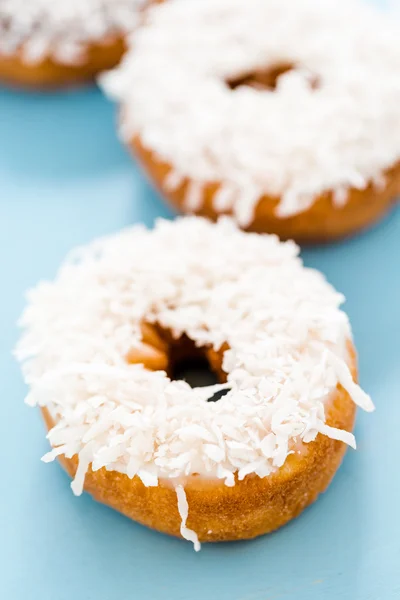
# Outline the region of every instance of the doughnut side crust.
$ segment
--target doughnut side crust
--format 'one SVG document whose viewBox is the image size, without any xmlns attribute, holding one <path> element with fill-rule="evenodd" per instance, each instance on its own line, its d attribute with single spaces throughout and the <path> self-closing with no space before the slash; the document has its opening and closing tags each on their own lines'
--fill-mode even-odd
<svg viewBox="0 0 400 600">
<path fill-rule="evenodd" d="M 91 81 L 102 71 L 114 68 L 120 61 L 125 51 L 125 38 L 121 36 L 106 38 L 102 43 L 92 43 L 88 45 L 82 62 L 78 64 L 63 64 L 48 56 L 39 62 L 29 63 L 24 60 L 21 51 L 9 56 L 0 53 L 0 81 L 14 88 L 43 89 L 48 89 L 72 86 Z"/>
<path fill-rule="evenodd" d="M 196 533 L 200 542 L 228 541 L 254 538 L 277 529 L 296 517 L 328 487 L 345 454 L 346 444 L 319 434 L 315 440 L 303 446 L 302 452 L 290 455 L 283 466 L 273 474 L 264 478 L 250 474 L 241 481 L 236 480 L 234 487 L 227 487 L 223 481 L 192 476 L 177 483 L 184 486 L 189 507 L 187 526 Z M 176 492 L 171 481 L 161 479 L 157 487 L 146 487 L 136 475 L 132 480 L 126 475 L 103 468 L 95 472 L 89 469 L 86 476 L 84 489 L 97 501 L 106 504 L 137 522 L 156 530 L 180 538 L 181 517 L 178 510 Z M 354 425 L 356 406 L 346 391 L 339 385 L 328 407 L 326 423 L 330 426 L 351 431 Z M 63 455 L 59 461 L 70 476 L 74 478 L 78 458 L 66 459 Z M 42 407 L 42 412 L 47 428 L 51 429 L 55 425 L 47 409 Z M 356 377 L 355 354 L 352 350 L 352 375 Z"/>
<path fill-rule="evenodd" d="M 384 173 L 385 185 L 379 188 L 371 184 L 363 190 L 353 188 L 349 190 L 346 203 L 340 206 L 334 204 L 332 192 L 319 196 L 308 210 L 286 218 L 276 215 L 276 209 L 281 199 L 263 195 L 256 206 L 254 218 L 246 230 L 261 233 L 275 233 L 283 240 L 292 239 L 300 243 L 313 243 L 328 242 L 354 235 L 371 226 L 385 216 L 396 201 L 396 197 L 400 194 L 400 161 Z M 171 189 L 164 183 L 173 166 L 160 160 L 155 153 L 145 148 L 138 136 L 129 141 L 129 150 L 139 161 L 150 180 L 171 205 L 178 211 L 183 213 L 194 212 L 187 209 L 185 201 L 190 180 L 186 179 L 177 188 Z M 194 213 L 216 221 L 221 213 L 216 210 L 213 203 L 214 197 L 219 187 L 219 183 L 211 183 L 203 187 L 201 206 Z"/>
</svg>

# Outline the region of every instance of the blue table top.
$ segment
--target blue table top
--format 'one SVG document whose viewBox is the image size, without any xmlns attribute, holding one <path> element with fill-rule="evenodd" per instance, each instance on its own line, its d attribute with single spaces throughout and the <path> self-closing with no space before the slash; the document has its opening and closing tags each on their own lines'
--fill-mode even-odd
<svg viewBox="0 0 400 600">
<path fill-rule="evenodd" d="M 356 431 L 358 450 L 349 452 L 329 491 L 301 517 L 273 535 L 248 542 L 204 546 L 196 555 L 190 544 L 147 530 L 94 501 L 87 495 L 75 499 L 70 490 L 68 479 L 58 464 L 45 465 L 39 460 L 48 448 L 40 415 L 22 404 L 26 390 L 11 352 L 18 335 L 15 323 L 24 303 L 23 292 L 40 278 L 52 277 L 61 259 L 71 247 L 140 220 L 150 225 L 156 216 L 172 216 L 140 174 L 116 138 L 114 109 L 96 89 L 56 95 L 27 95 L 0 91 L 0 264 L 1 286 L 0 309 L 0 381 L 3 426 L 0 441 L 2 468 L 0 503 L 0 597 L 6 600 L 148 600 L 264 600 L 281 599 L 312 600 L 392 600 L 400 598 L 400 485 L 397 450 L 400 416 L 400 273 L 400 212 L 397 208 L 380 226 L 352 241 L 303 252 L 305 263 L 322 270 L 337 288 L 345 293 L 360 357 L 361 382 L 376 402 L 377 410 L 373 415 L 359 414 Z"/>
</svg>

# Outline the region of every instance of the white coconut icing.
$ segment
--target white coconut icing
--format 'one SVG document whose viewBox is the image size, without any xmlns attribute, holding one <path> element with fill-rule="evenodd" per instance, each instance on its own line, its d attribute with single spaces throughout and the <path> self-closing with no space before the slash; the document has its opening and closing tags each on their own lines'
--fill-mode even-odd
<svg viewBox="0 0 400 600">
<path fill-rule="evenodd" d="M 383 173 L 400 159 L 400 26 L 393 19 L 359 0 L 255 0 L 171 0 L 151 9 L 144 24 L 133 37 L 132 50 L 120 68 L 102 78 L 104 89 L 123 104 L 122 136 L 127 142 L 135 136 L 160 159 L 172 165 L 173 171 L 166 185 L 174 186 L 187 177 L 192 183 L 187 196 L 187 209 L 192 211 L 201 206 L 203 185 L 212 182 L 222 184 L 214 200 L 217 211 L 232 210 L 237 221 L 245 227 L 252 221 L 255 207 L 263 195 L 281 199 L 275 212 L 281 219 L 305 211 L 322 192 L 332 191 L 335 206 L 343 206 L 349 188 L 365 188 L 369 183 L 384 184 Z M 230 89 L 227 82 L 260 69 L 272 68 L 289 63 L 293 68 L 277 78 L 276 89 L 259 90 L 243 85 Z"/>
<path fill-rule="evenodd" d="M 338 307 L 343 300 L 317 271 L 304 268 L 294 242 L 282 243 L 274 236 L 243 233 L 227 217 L 214 224 L 200 218 L 188 217 L 171 222 L 160 220 L 152 232 L 139 225 L 75 251 L 62 266 L 53 282 L 42 282 L 28 294 L 28 304 L 20 322 L 25 331 L 16 350 L 30 389 L 27 404 L 48 407 L 57 423 L 48 436 L 53 449 L 43 459 L 49 461 L 60 455 L 79 455 L 79 467 L 72 485 L 74 493 L 81 494 L 88 465 L 95 471 L 103 467 L 140 478 L 146 486 L 156 486 L 159 479 L 171 479 L 175 486 L 192 473 L 223 480 L 229 486 L 253 472 L 263 478 L 281 467 L 296 443 L 309 443 L 320 433 L 355 446 L 353 434 L 327 426 L 325 418 L 325 403 L 340 382 L 358 405 L 372 411 L 373 403 L 352 379 L 346 347 L 351 335 L 348 319 Z M 227 343 L 222 365 L 228 382 L 217 386 L 192 388 L 184 381 L 170 380 L 165 372 L 147 370 L 141 365 L 128 364 L 126 357 L 132 348 L 141 348 L 141 323 L 156 323 L 179 338 L 184 332 L 197 345 L 219 349 Z M 177 488 L 181 514 L 185 515 L 182 532 L 194 540 L 186 526 L 185 498 Z M 206 402 L 222 386 L 229 390 L 218 402 Z"/>
<path fill-rule="evenodd" d="M 10 55 L 20 50 L 25 61 L 33 63 L 38 62 L 50 55 L 61 63 L 72 64 L 79 63 L 84 57 L 87 45 L 92 42 L 102 42 L 113 36 L 131 32 L 137 23 L 139 10 L 148 0 L 0 0 L 0 53 Z"/>
</svg>

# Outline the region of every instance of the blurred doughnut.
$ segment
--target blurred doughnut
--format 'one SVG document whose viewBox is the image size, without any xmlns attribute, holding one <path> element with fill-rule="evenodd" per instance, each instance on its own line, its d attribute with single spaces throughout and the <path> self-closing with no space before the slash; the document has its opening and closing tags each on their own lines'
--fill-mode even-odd
<svg viewBox="0 0 400 600">
<path fill-rule="evenodd" d="M 94 79 L 99 72 L 112 68 L 118 64 L 124 52 L 126 35 L 130 33 L 137 23 L 139 10 L 145 6 L 147 0 L 0 0 L 0 81 L 9 85 L 19 87 L 41 88 L 56 87 L 75 84 Z"/>
<path fill-rule="evenodd" d="M 339 2 L 335 0 L 203 0 L 174 0 L 150 10 L 143 25 L 133 36 L 134 52 L 128 54 L 119 68 L 102 78 L 104 89 L 122 105 L 120 132 L 126 144 L 139 159 L 152 180 L 174 207 L 183 212 L 196 213 L 215 220 L 220 214 L 232 214 L 239 226 L 252 231 L 277 233 L 281 238 L 292 238 L 304 242 L 330 240 L 355 233 L 375 222 L 390 208 L 400 190 L 400 29 L 387 15 L 358 0 Z"/>
</svg>

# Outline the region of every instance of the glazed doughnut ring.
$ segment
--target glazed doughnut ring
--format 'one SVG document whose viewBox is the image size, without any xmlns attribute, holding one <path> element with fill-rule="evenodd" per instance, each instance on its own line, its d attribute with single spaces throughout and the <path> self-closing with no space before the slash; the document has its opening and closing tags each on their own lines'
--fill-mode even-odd
<svg viewBox="0 0 400 600">
<path fill-rule="evenodd" d="M 372 400 L 357 386 L 355 354 L 347 317 L 338 307 L 344 298 L 330 287 L 320 273 L 303 267 L 294 242 L 280 243 L 275 236 L 244 233 L 227 217 L 214 224 L 198 217 L 184 217 L 173 222 L 159 221 L 152 232 L 138 226 L 97 242 L 74 253 L 63 265 L 54 282 L 42 283 L 32 291 L 21 322 L 25 330 L 17 350 L 30 391 L 26 402 L 42 407 L 53 449 L 43 459 L 48 462 L 58 456 L 73 479 L 72 488 L 76 495 L 85 489 L 97 499 L 139 522 L 160 531 L 192 540 L 197 550 L 200 542 L 251 538 L 276 529 L 296 516 L 326 489 L 340 463 L 347 444 L 354 446 L 353 427 L 356 404 L 372 411 Z M 188 355 L 206 357 L 221 384 L 196 388 L 173 376 L 175 364 Z M 216 400 L 215 392 L 226 394 Z"/>
<path fill-rule="evenodd" d="M 133 36 L 133 52 L 127 56 L 120 68 L 103 78 L 104 89 L 122 105 L 120 132 L 124 141 L 139 159 L 155 184 L 177 209 L 215 219 L 222 213 L 232 214 L 240 226 L 253 231 L 277 233 L 281 237 L 308 242 L 329 240 L 352 234 L 373 223 L 389 209 L 400 189 L 400 59 L 399 30 L 386 15 L 357 0 L 342 3 L 335 0 L 248 0 L 174 0 L 150 10 L 142 27 Z"/>
<path fill-rule="evenodd" d="M 125 49 L 125 37 L 137 25 L 138 11 L 146 4 L 145 0 L 0 0 L 0 80 L 11 85 L 27 87 L 56 87 L 93 79 L 101 71 L 112 68 L 118 64 Z"/>
</svg>

